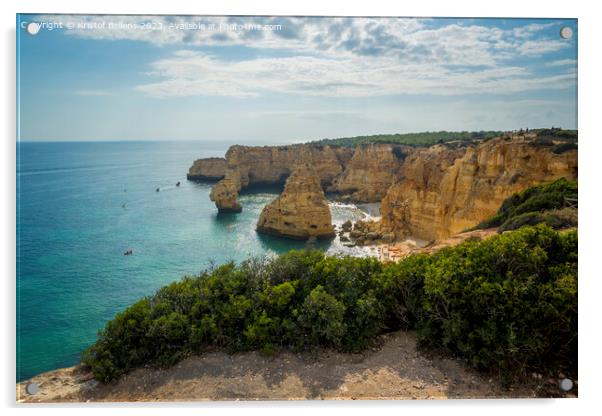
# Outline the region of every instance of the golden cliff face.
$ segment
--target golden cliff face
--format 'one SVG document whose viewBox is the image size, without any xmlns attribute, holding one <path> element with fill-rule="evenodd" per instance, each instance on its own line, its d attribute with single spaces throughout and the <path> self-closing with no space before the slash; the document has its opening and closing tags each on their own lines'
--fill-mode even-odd
<svg viewBox="0 0 602 416">
<path fill-rule="evenodd" d="M 255 185 L 268 184 L 283 184 L 291 173 L 292 168 L 300 163 L 309 163 L 317 176 L 322 187 L 326 187 L 332 184 L 334 179 L 342 173 L 345 165 L 351 157 L 354 149 L 326 146 L 316 146 L 304 144 L 285 146 L 231 146 L 227 152 L 225 160 L 227 173 L 224 178 L 213 187 L 210 198 L 215 202 L 219 212 L 239 212 L 243 209 L 237 200 L 238 194 L 242 188 Z"/>
<path fill-rule="evenodd" d="M 361 146 L 356 149 L 342 147 L 318 146 L 306 144 L 284 146 L 230 146 L 223 163 L 215 158 L 198 160 L 189 170 L 189 179 L 215 179 L 226 170 L 232 172 L 228 181 L 218 183 L 217 188 L 212 194 L 218 208 L 233 206 L 233 194 L 237 186 L 232 186 L 232 180 L 240 185 L 239 190 L 249 186 L 265 184 L 282 184 L 291 173 L 292 167 L 299 163 L 308 163 L 313 167 L 323 189 L 348 196 L 350 200 L 357 202 L 379 202 L 386 193 L 387 189 L 398 180 L 404 158 L 415 150 L 407 146 L 384 144 L 374 144 Z M 230 208 L 225 209 L 231 212 Z"/>
<path fill-rule="evenodd" d="M 321 238 L 326 238 L 334 236 L 334 229 L 332 223 L 330 210 L 318 177 L 313 166 L 306 164 L 299 164 L 288 178 L 283 193 L 264 208 L 257 223 L 257 232 L 297 239 L 307 239 L 312 237 Z"/>
<path fill-rule="evenodd" d="M 261 147 L 233 146 L 228 150 L 224 163 L 215 158 L 195 162 L 189 173 L 217 178 L 224 167 L 224 178 L 214 186 L 210 196 L 220 212 L 240 212 L 242 208 L 237 199 L 240 190 L 253 185 L 283 183 L 291 174 L 292 168 L 300 163 L 309 164 L 323 189 L 344 195 L 350 195 L 350 200 L 362 202 L 381 202 L 381 215 L 380 232 L 400 238 L 407 235 L 428 239 L 446 238 L 473 226 L 496 213 L 504 199 L 517 192 L 539 183 L 553 180 L 559 177 L 577 178 L 577 150 L 557 151 L 553 145 L 538 142 L 534 134 L 510 138 L 499 138 L 476 144 L 446 144 L 417 149 L 401 145 L 377 144 L 360 146 L 356 149 L 306 144 L 283 146 L 267 146 Z"/>
<path fill-rule="evenodd" d="M 210 158 L 200 159 L 196 160 L 190 168 L 187 175 L 187 179 L 192 180 L 219 180 L 225 177 L 226 169 L 226 159 L 214 157 Z"/>
<path fill-rule="evenodd" d="M 381 230 L 395 233 L 398 238 L 407 235 L 428 239 L 446 238 L 474 226 L 495 214 L 504 200 L 513 194 L 536 184 L 553 180 L 560 177 L 575 179 L 577 175 L 577 149 L 555 154 L 552 147 L 537 145 L 533 137 L 522 136 L 512 139 L 499 138 L 466 148 L 454 149 L 439 145 L 417 151 L 405 159 L 402 171 L 402 180 L 390 187 L 381 204 Z"/>
<path fill-rule="evenodd" d="M 342 175 L 335 179 L 334 184 L 329 190 L 337 193 L 350 195 L 352 200 L 359 202 L 371 202 L 380 201 L 385 195 L 389 187 L 394 183 L 398 181 L 405 157 L 413 151 L 412 147 L 387 144 L 372 144 L 359 146 L 353 154 Z"/>
<path fill-rule="evenodd" d="M 312 165 L 322 185 L 327 186 L 331 184 L 333 180 L 343 172 L 345 163 L 350 159 L 353 149 L 325 146 L 321 147 L 305 144 L 299 145 L 251 147 L 235 145 L 230 147 L 226 154 L 228 168 L 238 171 L 241 178 L 241 183 L 243 187 L 256 184 L 267 184 L 284 183 L 295 165 L 299 163 L 308 163 Z"/>
<path fill-rule="evenodd" d="M 238 213 L 242 211 L 242 206 L 237 200 L 241 187 L 240 177 L 237 171 L 229 169 L 225 172 L 225 177 L 216 184 L 212 189 L 210 195 L 210 200 L 214 202 L 220 213 Z"/>
</svg>

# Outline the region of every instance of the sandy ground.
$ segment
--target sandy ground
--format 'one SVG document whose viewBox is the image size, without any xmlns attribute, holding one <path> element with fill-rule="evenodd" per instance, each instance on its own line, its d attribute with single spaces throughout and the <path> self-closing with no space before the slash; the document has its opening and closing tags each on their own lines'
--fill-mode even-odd
<svg viewBox="0 0 602 416">
<path fill-rule="evenodd" d="M 443 248 L 458 245 L 469 239 L 474 239 L 483 240 L 498 234 L 496 228 L 477 230 L 460 233 L 447 239 L 433 241 L 431 242 L 412 237 L 394 243 L 377 246 L 378 256 L 381 261 L 397 261 L 413 254 L 424 253 L 431 254 L 440 250 Z"/>
<path fill-rule="evenodd" d="M 139 369 L 108 385 L 101 385 L 79 367 L 73 367 L 45 373 L 17 385 L 18 402 L 173 401 L 240 400 L 275 400 L 406 399 L 486 398 L 563 396 L 556 386 L 557 380 L 535 380 L 530 384 L 512 388 L 504 388 L 496 381 L 475 372 L 456 360 L 427 355 L 417 350 L 415 333 L 399 331 L 382 336 L 382 346 L 360 354 L 345 354 L 324 350 L 313 353 L 296 354 L 285 352 L 270 358 L 254 352 L 229 355 L 218 351 L 187 358 L 170 369 Z M 26 384 L 34 382 L 41 390 L 35 395 L 27 394 Z"/>
</svg>

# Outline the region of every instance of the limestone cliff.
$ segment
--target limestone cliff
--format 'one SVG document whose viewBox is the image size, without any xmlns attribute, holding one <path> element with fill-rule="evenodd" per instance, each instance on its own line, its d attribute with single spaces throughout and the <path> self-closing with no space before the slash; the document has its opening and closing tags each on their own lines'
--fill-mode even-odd
<svg viewBox="0 0 602 416">
<path fill-rule="evenodd" d="M 242 211 L 242 207 L 237 198 L 241 188 L 241 184 L 240 177 L 237 171 L 230 169 L 228 169 L 225 174 L 224 178 L 217 183 L 212 189 L 210 195 L 211 201 L 215 202 L 218 212 L 223 213 L 238 213 Z"/>
<path fill-rule="evenodd" d="M 287 179 L 283 193 L 264 208 L 257 223 L 257 231 L 262 233 L 298 239 L 307 239 L 311 237 L 322 238 L 334 237 L 334 233 L 329 206 L 321 186 L 319 177 L 311 165 L 306 163 L 299 164 Z"/>
<path fill-rule="evenodd" d="M 408 146 L 385 144 L 369 144 L 358 146 L 342 174 L 334 180 L 334 185 L 328 190 L 342 194 L 350 194 L 352 200 L 358 202 L 378 202 L 384 197 L 389 187 L 399 180 L 405 158 L 415 150 Z"/>
<path fill-rule="evenodd" d="M 225 158 L 211 157 L 213 158 L 197 159 L 189 169 L 187 176 L 187 179 L 192 180 L 210 180 L 210 181 L 223 179 L 226 171 L 226 162 Z"/>
<path fill-rule="evenodd" d="M 292 168 L 299 163 L 311 163 L 322 187 L 326 187 L 331 185 L 336 177 L 342 173 L 345 165 L 349 162 L 354 149 L 326 146 L 318 146 L 307 144 L 285 146 L 246 146 L 234 145 L 229 148 L 225 158 L 226 168 L 229 174 L 215 186 L 210 196 L 220 211 L 240 212 L 242 208 L 236 200 L 237 194 L 243 188 L 255 185 L 283 184 L 291 173 Z"/>
<path fill-rule="evenodd" d="M 407 157 L 402 169 L 402 180 L 390 187 L 381 204 L 382 223 L 381 228 L 383 232 L 393 232 L 398 238 L 407 235 L 428 239 L 446 238 L 473 226 L 495 214 L 504 200 L 511 195 L 536 184 L 562 177 L 575 180 L 577 173 L 577 150 L 559 151 L 552 145 L 540 145 L 533 134 L 511 138 L 505 137 L 489 140 L 478 145 L 455 149 L 446 145 L 439 145 L 417 151 Z"/>
<path fill-rule="evenodd" d="M 226 159 L 228 168 L 235 170 L 240 174 L 242 188 L 253 185 L 284 183 L 286 179 L 291 173 L 292 168 L 299 163 L 308 163 L 312 165 L 322 185 L 327 186 L 332 184 L 334 178 L 343 172 L 345 164 L 353 154 L 353 149 L 327 146 L 316 146 L 308 144 L 299 144 L 284 146 L 244 146 L 236 145 L 230 147 L 226 154 Z"/>
</svg>

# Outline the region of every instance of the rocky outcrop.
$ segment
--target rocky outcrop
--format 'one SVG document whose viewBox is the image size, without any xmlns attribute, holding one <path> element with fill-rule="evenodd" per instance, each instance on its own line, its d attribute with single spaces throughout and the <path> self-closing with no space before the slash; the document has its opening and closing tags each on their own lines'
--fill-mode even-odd
<svg viewBox="0 0 602 416">
<path fill-rule="evenodd" d="M 321 238 L 329 238 L 334 236 L 334 229 L 332 223 L 330 210 L 320 183 L 320 179 L 311 165 L 306 163 L 299 164 L 287 179 L 283 193 L 264 208 L 257 223 L 257 232 L 297 239 L 308 239 L 312 237 Z"/>
<path fill-rule="evenodd" d="M 380 228 L 380 223 L 375 220 L 359 220 L 352 224 L 350 221 L 343 224 L 339 233 L 339 238 L 343 245 L 350 247 L 356 246 L 375 245 L 389 243 L 393 242 L 395 237 L 393 233 L 383 233 Z"/>
<path fill-rule="evenodd" d="M 240 174 L 242 188 L 257 185 L 284 183 L 295 165 L 299 163 L 306 163 L 311 164 L 322 186 L 328 186 L 332 184 L 333 180 L 343 172 L 345 165 L 353 154 L 353 149 L 327 146 L 318 146 L 306 144 L 284 146 L 270 146 L 256 147 L 235 145 L 230 147 L 226 154 L 227 168 L 235 170 Z"/>
<path fill-rule="evenodd" d="M 187 179 L 192 180 L 201 180 L 216 181 L 224 178 L 226 171 L 226 158 L 211 157 L 213 158 L 197 159 L 189 169 L 187 176 Z"/>
<path fill-rule="evenodd" d="M 210 195 L 211 201 L 215 202 L 218 212 L 223 213 L 238 213 L 242 211 L 242 207 L 237 198 L 241 188 L 241 184 L 240 177 L 237 171 L 229 169 L 225 172 L 225 177 L 216 184 L 212 189 Z"/>
<path fill-rule="evenodd" d="M 405 239 L 396 243 L 382 246 L 378 257 L 383 261 L 391 261 L 396 262 L 411 255 L 420 254 L 433 254 L 447 247 L 453 247 L 467 241 L 479 241 L 487 239 L 498 234 L 496 228 L 491 229 L 473 230 L 458 234 L 446 239 L 429 241 L 422 241 L 410 238 Z"/>
<path fill-rule="evenodd" d="M 222 180 L 215 185 L 210 197 L 215 203 L 219 212 L 242 212 L 242 207 L 237 199 L 239 191 L 244 188 L 255 185 L 266 185 L 283 184 L 291 173 L 292 167 L 300 163 L 308 163 L 312 165 L 321 186 L 325 188 L 332 185 L 336 177 L 340 176 L 353 154 L 353 149 L 333 146 L 319 146 L 311 144 L 297 144 L 286 146 L 231 146 L 226 153 L 225 159 L 213 158 L 197 160 L 189 170 L 188 179 L 218 179 L 223 169 Z"/>
<path fill-rule="evenodd" d="M 414 148 L 407 146 L 381 143 L 357 146 L 357 149 L 335 146 L 308 144 L 299 144 L 283 146 L 248 146 L 234 145 L 229 148 L 224 159 L 214 158 L 197 160 L 189 170 L 188 179 L 213 180 L 224 178 L 226 171 L 232 171 L 240 185 L 240 189 L 260 185 L 284 184 L 291 172 L 291 168 L 299 163 L 311 163 L 323 189 L 341 195 L 346 199 L 355 202 L 379 202 L 386 193 L 389 186 L 399 180 L 404 159 L 413 152 Z M 215 193 L 216 202 L 221 200 L 218 194 L 223 192 L 224 184 L 218 184 Z M 228 185 L 227 199 L 232 202 L 234 186 Z"/>
<path fill-rule="evenodd" d="M 577 155 L 576 144 L 565 144 L 543 141 L 532 134 L 521 134 L 488 140 L 477 144 L 461 142 L 441 144 L 424 149 L 383 143 L 358 146 L 356 149 L 308 144 L 254 147 L 237 145 L 229 148 L 224 161 L 196 161 L 188 175 L 218 176 L 224 163 L 226 172 L 223 179 L 215 185 L 210 195 L 220 212 L 239 212 L 242 208 L 237 200 L 238 193 L 244 188 L 264 184 L 283 184 L 291 173 L 291 168 L 299 163 L 310 163 L 322 189 L 342 195 L 355 202 L 381 202 L 381 219 L 378 241 L 410 235 L 429 240 L 448 237 L 476 225 L 496 212 L 505 198 L 528 187 L 560 177 L 575 178 L 577 174 Z"/>
<path fill-rule="evenodd" d="M 341 147 L 319 146 L 308 144 L 300 144 L 285 146 L 246 146 L 234 145 L 228 149 L 225 159 L 227 173 L 224 179 L 214 186 L 211 199 L 216 202 L 219 212 L 240 212 L 242 208 L 237 200 L 238 193 L 243 188 L 260 185 L 284 184 L 294 166 L 299 163 L 308 163 L 312 165 L 321 186 L 325 188 L 332 185 L 334 179 L 342 173 L 353 153 L 353 149 Z"/>
<path fill-rule="evenodd" d="M 381 232 L 393 232 L 397 238 L 410 235 L 430 240 L 448 237 L 474 226 L 495 214 L 504 200 L 513 194 L 534 185 L 561 177 L 575 179 L 577 175 L 577 150 L 573 149 L 558 153 L 553 146 L 541 146 L 533 136 L 521 136 L 513 138 L 504 137 L 490 140 L 479 145 L 456 149 L 445 145 L 439 145 L 417 151 L 406 158 L 402 171 L 402 180 L 390 187 L 381 204 Z"/>
<path fill-rule="evenodd" d="M 408 146 L 388 144 L 370 144 L 358 146 L 341 176 L 335 179 L 334 184 L 329 190 L 337 193 L 350 195 L 350 199 L 357 202 L 378 202 L 384 197 L 389 187 L 400 179 L 401 170 L 405 158 L 415 150 Z"/>
</svg>

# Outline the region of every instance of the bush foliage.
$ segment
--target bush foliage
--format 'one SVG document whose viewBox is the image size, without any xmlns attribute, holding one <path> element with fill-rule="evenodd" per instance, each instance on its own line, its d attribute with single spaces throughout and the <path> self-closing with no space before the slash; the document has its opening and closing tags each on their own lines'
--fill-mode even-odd
<svg viewBox="0 0 602 416">
<path fill-rule="evenodd" d="M 419 254 L 396 263 L 381 263 L 372 258 L 332 257 L 317 251 L 293 251 L 275 258 L 250 260 L 237 265 L 230 263 L 208 270 L 196 277 L 188 277 L 162 288 L 153 296 L 141 300 L 117 315 L 98 335 L 98 340 L 83 354 L 83 362 L 91 368 L 96 379 L 106 382 L 144 364 L 171 365 L 187 354 L 218 348 L 229 351 L 260 350 L 268 355 L 282 348 L 305 350 L 324 345 L 342 351 L 359 351 L 371 345 L 378 334 L 389 330 L 416 329 L 422 345 L 445 349 L 482 370 L 495 371 L 508 380 L 529 370 L 550 371 L 561 369 L 575 377 L 577 361 L 577 232 L 560 233 L 541 225 L 495 236 L 482 242 L 470 241 L 431 255 Z"/>
<path fill-rule="evenodd" d="M 457 132 L 449 131 L 409 133 L 366 135 L 361 136 L 334 138 L 327 138 L 311 142 L 310 143 L 317 145 L 331 145 L 355 148 L 359 145 L 373 143 L 379 143 L 400 144 L 418 147 L 427 147 L 436 144 L 459 141 L 472 142 L 490 139 L 501 136 L 505 133 L 501 131 L 461 131 Z M 552 128 L 533 129 L 529 132 L 536 134 L 535 145 L 548 145 L 553 146 L 555 142 L 561 142 L 558 146 L 554 148 L 554 152 L 559 153 L 573 149 L 575 149 L 578 138 L 578 130 L 567 130 L 552 127 Z M 520 133 L 526 133 L 522 129 Z M 562 145 L 566 143 L 570 145 Z"/>
<path fill-rule="evenodd" d="M 533 130 L 531 131 L 536 133 L 537 137 L 551 138 L 552 139 L 567 142 L 572 142 L 574 143 L 578 141 L 578 131 L 576 130 L 557 128 L 553 127 L 551 128 L 545 128 Z"/>
<path fill-rule="evenodd" d="M 560 178 L 550 183 L 532 187 L 513 195 L 504 201 L 496 215 L 484 221 L 474 228 L 481 229 L 495 227 L 499 227 L 499 232 L 517 229 L 525 225 L 536 225 L 540 223 L 544 223 L 555 229 L 578 225 L 576 215 L 578 192 L 577 181 L 570 181 L 564 178 Z"/>
<path fill-rule="evenodd" d="M 418 147 L 427 147 L 435 144 L 456 141 L 471 141 L 484 140 L 500 136 L 502 131 L 481 131 L 471 132 L 465 131 L 459 132 L 440 131 L 436 132 L 407 133 L 397 134 L 385 134 L 326 139 L 310 142 L 317 145 L 332 145 L 348 147 L 355 147 L 362 144 L 375 143 L 381 143 L 400 144 Z"/>
</svg>

